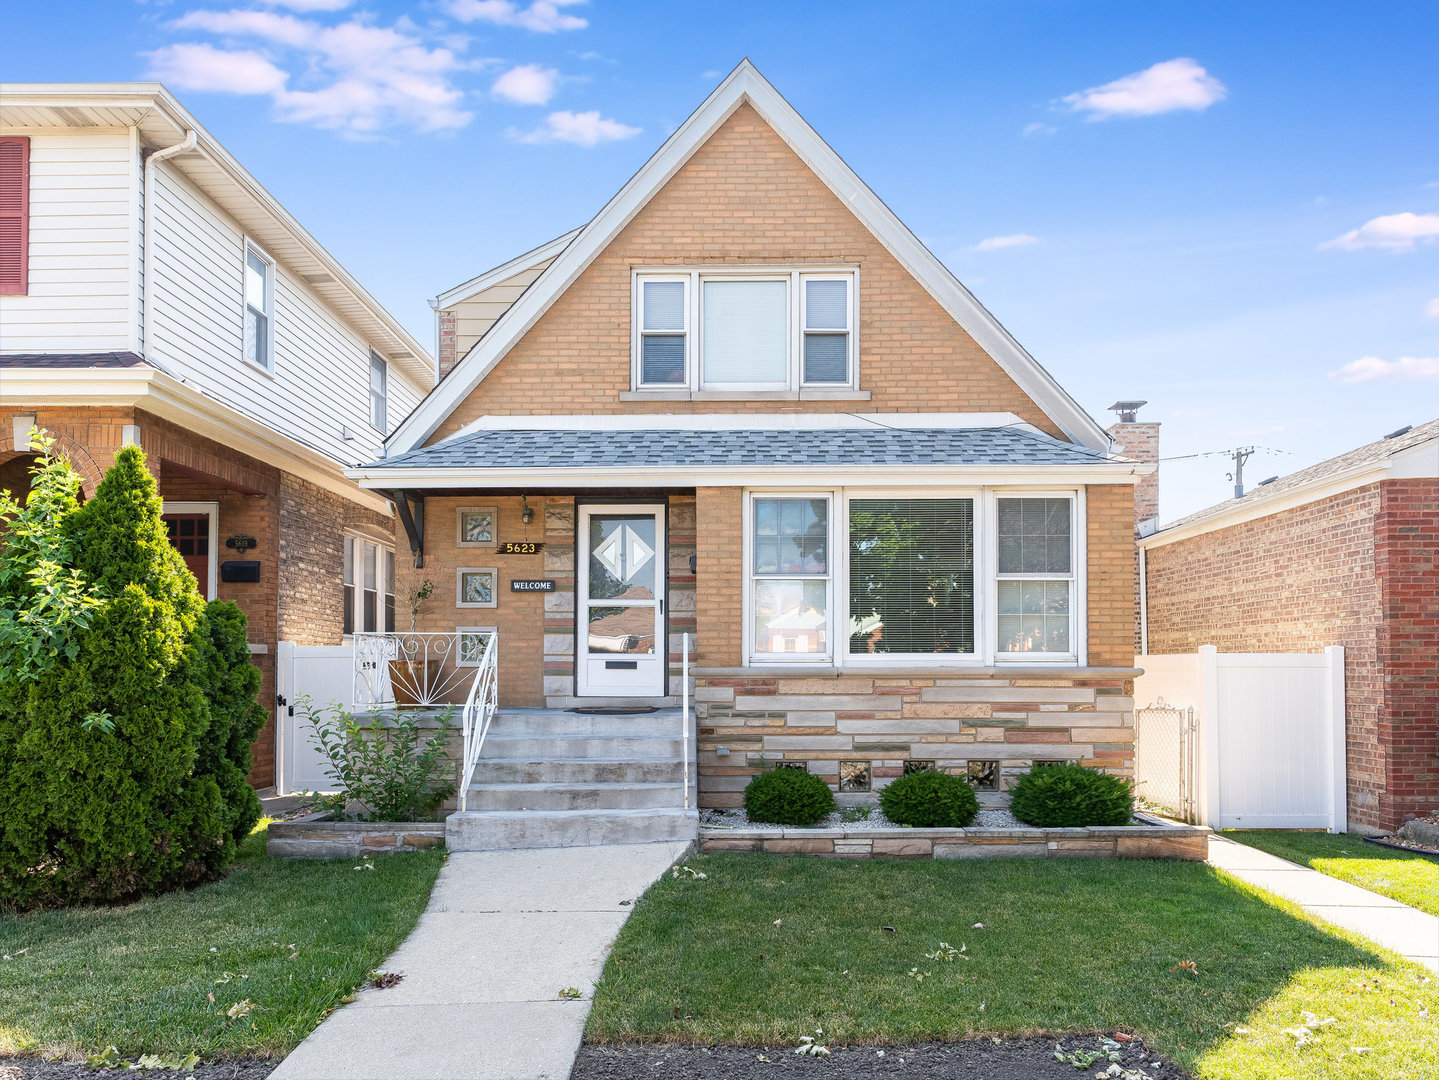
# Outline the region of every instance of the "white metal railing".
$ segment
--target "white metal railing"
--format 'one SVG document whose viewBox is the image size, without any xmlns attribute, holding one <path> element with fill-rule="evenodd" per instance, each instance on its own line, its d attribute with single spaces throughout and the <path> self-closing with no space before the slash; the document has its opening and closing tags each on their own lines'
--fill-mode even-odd
<svg viewBox="0 0 1439 1080">
<path fill-rule="evenodd" d="M 476 650 L 482 638 L 494 636 L 452 631 L 443 633 L 395 632 L 354 634 L 354 703 L 356 708 L 415 708 L 457 704 L 479 655 Z"/>
<path fill-rule="evenodd" d="M 497 634 L 489 633 L 486 638 L 476 674 L 462 712 L 463 756 L 463 767 L 458 796 L 458 810 L 464 812 L 467 807 L 467 796 L 475 767 L 498 706 L 497 651 Z"/>
<path fill-rule="evenodd" d="M 684 799 L 684 809 L 688 810 L 690 806 L 690 762 L 689 749 L 690 715 L 689 662 L 690 636 L 685 632 L 682 636 L 682 744 Z"/>
</svg>

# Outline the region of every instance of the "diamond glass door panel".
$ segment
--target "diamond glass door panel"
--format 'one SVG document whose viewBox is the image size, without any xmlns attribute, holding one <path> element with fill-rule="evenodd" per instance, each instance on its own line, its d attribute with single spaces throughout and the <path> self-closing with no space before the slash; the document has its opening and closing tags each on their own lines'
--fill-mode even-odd
<svg viewBox="0 0 1439 1080">
<path fill-rule="evenodd" d="M 579 695 L 662 695 L 665 657 L 664 638 L 664 540 L 663 507 L 639 506 L 610 507 L 582 505 L 580 526 L 582 579 L 577 617 Z"/>
</svg>

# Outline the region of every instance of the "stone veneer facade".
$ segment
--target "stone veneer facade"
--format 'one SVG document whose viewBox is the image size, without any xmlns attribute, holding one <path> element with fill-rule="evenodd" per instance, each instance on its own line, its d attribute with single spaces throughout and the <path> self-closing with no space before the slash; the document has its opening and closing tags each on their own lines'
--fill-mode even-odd
<svg viewBox="0 0 1439 1080">
<path fill-rule="evenodd" d="M 1047 671 L 945 670 L 922 674 L 887 672 L 822 675 L 749 669 L 699 669 L 695 681 L 700 806 L 740 807 L 745 784 L 764 767 L 779 762 L 800 762 L 838 788 L 840 762 L 868 762 L 874 791 L 902 774 L 907 761 L 927 761 L 942 770 L 966 776 L 971 762 L 996 763 L 997 783 L 992 801 L 1001 802 L 1017 776 L 1028 771 L 1035 761 L 1075 761 L 1131 777 L 1133 762 L 1133 669 Z"/>
</svg>

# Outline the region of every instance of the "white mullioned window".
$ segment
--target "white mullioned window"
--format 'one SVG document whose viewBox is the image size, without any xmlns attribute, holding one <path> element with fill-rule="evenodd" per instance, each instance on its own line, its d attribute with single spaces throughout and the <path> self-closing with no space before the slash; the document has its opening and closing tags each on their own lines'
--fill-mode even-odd
<svg viewBox="0 0 1439 1080">
<path fill-rule="evenodd" d="M 637 273 L 634 280 L 634 386 L 637 391 L 783 392 L 855 389 L 856 383 L 856 270 L 741 270 Z"/>
<path fill-rule="evenodd" d="M 753 662 L 825 663 L 854 668 L 899 663 L 975 665 L 1032 661 L 1079 663 L 1083 653 L 1083 517 L 1080 493 L 973 488 L 908 490 L 839 489 L 829 492 L 749 492 L 745 506 L 747 658 Z"/>
<path fill-rule="evenodd" d="M 274 261 L 257 248 L 247 243 L 245 247 L 245 259 L 243 276 L 244 320 L 244 356 L 247 361 L 267 372 L 274 372 L 273 346 L 274 342 L 273 308 L 274 296 Z"/>
<path fill-rule="evenodd" d="M 344 634 L 390 631 L 395 630 L 395 558 L 393 549 L 358 536 L 345 535 L 343 540 L 342 603 L 342 628 Z"/>
<path fill-rule="evenodd" d="M 388 407 L 388 370 L 387 361 L 376 352 L 370 351 L 370 421 L 372 426 L 381 433 L 387 433 Z"/>
</svg>

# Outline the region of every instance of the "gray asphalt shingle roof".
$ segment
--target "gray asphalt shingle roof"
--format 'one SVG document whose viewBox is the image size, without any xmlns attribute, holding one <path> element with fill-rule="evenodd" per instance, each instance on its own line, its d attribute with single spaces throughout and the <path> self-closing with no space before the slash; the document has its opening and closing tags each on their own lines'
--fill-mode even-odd
<svg viewBox="0 0 1439 1080">
<path fill-rule="evenodd" d="M 1089 465 L 1110 460 L 1102 453 L 1019 428 L 900 429 L 879 427 L 859 429 L 719 430 L 483 430 L 371 464 L 370 468 L 409 467 L 499 468 L 688 467 L 871 465 Z"/>
</svg>

